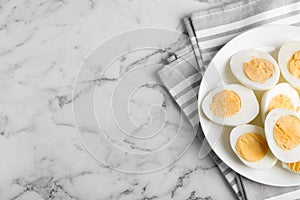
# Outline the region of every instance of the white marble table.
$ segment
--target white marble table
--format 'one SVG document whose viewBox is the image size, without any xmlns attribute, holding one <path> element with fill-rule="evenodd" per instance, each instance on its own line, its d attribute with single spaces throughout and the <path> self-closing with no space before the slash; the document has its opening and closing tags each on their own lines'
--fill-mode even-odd
<svg viewBox="0 0 300 200">
<path fill-rule="evenodd" d="M 154 0 L 150 1 L 138 0 L 32 0 L 1 0 L 0 5 L 0 160 L 0 200 L 33 200 L 46 199 L 79 200 L 138 199 L 142 200 L 167 199 L 191 200 L 210 199 L 234 199 L 232 193 L 215 166 L 208 158 L 198 159 L 199 144 L 196 138 L 180 159 L 159 170 L 145 167 L 152 172 L 145 173 L 126 173 L 126 166 L 118 165 L 111 168 L 92 157 L 80 140 L 75 127 L 85 132 L 90 140 L 99 133 L 91 127 L 76 125 L 73 118 L 72 101 L 73 84 L 84 58 L 99 44 L 111 36 L 127 30 L 145 27 L 158 27 L 183 32 L 183 27 L 180 20 L 191 12 L 228 2 L 229 1 L 173 0 Z M 158 120 L 163 108 L 174 117 L 168 121 L 170 127 L 163 130 L 164 134 L 172 136 L 176 122 L 175 118 L 179 111 L 160 85 L 148 84 L 134 94 L 130 106 L 130 118 L 139 128 L 149 121 L 148 115 L 157 114 Z M 153 67 L 149 76 L 145 76 L 146 68 L 136 74 L 142 78 L 157 81 L 154 71 L 161 67 L 161 52 L 143 52 L 131 58 L 123 58 L 113 66 L 118 70 L 109 74 L 113 76 L 120 73 L 121 68 L 130 69 L 136 64 L 151 60 Z M 100 119 L 104 120 L 108 117 L 101 106 L 108 97 L 99 93 L 97 101 L 100 105 L 98 114 Z M 159 140 L 134 151 L 142 151 L 158 148 L 154 145 L 164 141 Z M 183 119 L 182 130 L 188 135 L 191 131 L 189 124 Z M 102 81 L 114 84 L 118 83 L 118 78 L 105 77 Z M 89 92 L 75 92 L 80 102 Z M 158 105 L 159 109 L 147 114 L 153 104 Z M 114 137 L 114 129 L 108 126 L 103 129 L 110 130 L 109 136 Z M 92 85 L 94 80 L 84 80 L 81 86 L 86 83 Z M 122 147 L 126 148 L 130 147 L 129 143 L 123 140 Z M 177 151 L 172 149 L 168 152 L 172 155 Z M 97 74 L 99 67 L 90 72 Z M 183 142 L 190 138 L 180 138 Z M 130 166 L 127 171 L 133 172 Z M 109 86 L 104 92 L 110 91 Z M 123 158 L 115 158 L 119 161 Z"/>
</svg>

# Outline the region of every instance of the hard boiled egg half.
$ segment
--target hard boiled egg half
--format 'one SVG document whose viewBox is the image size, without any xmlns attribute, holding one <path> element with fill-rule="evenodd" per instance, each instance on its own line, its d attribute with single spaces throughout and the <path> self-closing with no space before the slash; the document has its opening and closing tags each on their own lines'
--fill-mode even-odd
<svg viewBox="0 0 300 200">
<path fill-rule="evenodd" d="M 298 107 L 300 102 L 298 93 L 290 84 L 286 83 L 280 83 L 271 89 L 265 92 L 262 98 L 261 103 L 261 107 L 262 121 L 264 121 L 267 114 L 272 110 L 276 108 L 285 108 L 295 112 Z"/>
<path fill-rule="evenodd" d="M 217 88 L 211 91 L 204 99 L 202 103 L 202 109 L 206 116 L 211 120 L 221 125 L 234 126 L 243 124 L 247 123 L 251 121 L 256 117 L 259 112 L 259 105 L 256 97 L 253 91 L 241 85 L 237 84 L 230 84 L 228 85 L 224 85 Z"/>
<path fill-rule="evenodd" d="M 282 162 L 282 164 L 283 168 L 288 170 L 289 171 L 293 173 L 298 174 L 300 175 L 300 162 L 288 163 L 286 163 Z"/>
<path fill-rule="evenodd" d="M 292 85 L 297 88 L 300 89 L 300 42 L 287 42 L 280 48 L 278 56 L 278 62 L 281 69 L 282 74 L 287 81 Z"/>
<path fill-rule="evenodd" d="M 283 162 L 287 163 L 291 163 L 300 161 L 300 121 L 296 113 L 288 109 L 281 108 L 277 108 L 270 111 L 265 120 L 265 131 L 268 144 L 272 152 L 277 158 Z"/>
<path fill-rule="evenodd" d="M 251 89 L 258 90 L 266 90 L 276 85 L 279 79 L 280 75 L 280 69 L 277 63 L 273 57 L 267 53 L 259 50 L 251 49 L 252 50 L 247 50 L 239 52 L 235 54 L 231 57 L 230 64 L 231 70 L 236 79 L 241 83 L 247 87 Z"/>
<path fill-rule="evenodd" d="M 253 168 L 258 169 L 267 169 L 272 167 L 276 164 L 277 160 L 272 153 L 269 148 L 264 133 L 264 129 L 258 126 L 246 124 L 246 125 L 237 126 L 231 131 L 230 136 L 230 142 L 232 149 L 241 161 L 246 165 Z"/>
</svg>

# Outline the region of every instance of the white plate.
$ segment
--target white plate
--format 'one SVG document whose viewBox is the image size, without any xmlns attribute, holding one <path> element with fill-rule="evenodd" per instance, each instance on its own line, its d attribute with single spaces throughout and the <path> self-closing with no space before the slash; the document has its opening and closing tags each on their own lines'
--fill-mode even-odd
<svg viewBox="0 0 300 200">
<path fill-rule="evenodd" d="M 239 83 L 232 75 L 229 65 L 229 58 L 235 53 L 242 50 L 256 48 L 270 52 L 271 52 L 277 61 L 276 54 L 278 49 L 284 42 L 296 40 L 300 42 L 300 28 L 296 27 L 280 25 L 265 26 L 253 29 L 236 37 L 226 44 L 213 58 L 206 71 L 200 86 L 199 92 L 198 109 L 202 101 L 209 91 L 215 88 L 224 82 L 227 83 Z M 255 170 L 244 165 L 237 157 L 231 149 L 229 141 L 229 133 L 233 127 L 224 127 L 211 122 L 199 108 L 199 117 L 203 130 L 208 142 L 219 157 L 224 162 L 232 169 L 245 177 L 257 182 L 269 185 L 278 186 L 291 186 L 300 185 L 300 175 L 295 175 L 287 171 L 282 168 L 279 161 L 273 168 L 266 170 Z M 261 125 L 260 119 L 256 118 L 251 124 Z M 261 98 L 261 93 L 256 93 L 258 98 Z"/>
</svg>

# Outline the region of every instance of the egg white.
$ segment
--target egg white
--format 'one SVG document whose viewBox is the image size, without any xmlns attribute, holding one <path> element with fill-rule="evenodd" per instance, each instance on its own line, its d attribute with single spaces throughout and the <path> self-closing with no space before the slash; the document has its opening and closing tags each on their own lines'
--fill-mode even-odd
<svg viewBox="0 0 300 200">
<path fill-rule="evenodd" d="M 300 79 L 299 79 L 295 77 L 289 72 L 288 67 L 288 61 L 294 53 L 295 53 L 300 50 L 300 42 L 293 41 L 291 42 L 287 42 L 281 46 L 281 47 L 278 54 L 278 63 L 280 67 L 283 77 L 293 86 L 299 89 L 300 89 Z"/>
<path fill-rule="evenodd" d="M 250 162 L 246 160 L 245 160 L 237 153 L 236 148 L 236 144 L 240 136 L 244 135 L 246 133 L 253 132 L 258 134 L 265 138 L 265 136 L 264 129 L 260 127 L 255 125 L 246 124 L 244 125 L 238 126 L 233 129 L 230 134 L 230 141 L 231 147 L 234 152 L 241 161 L 246 165 L 252 168 L 259 169 L 267 169 L 272 167 L 276 164 L 277 160 L 269 149 L 265 157 L 258 161 L 254 162 Z"/>
<path fill-rule="evenodd" d="M 258 115 L 259 111 L 259 104 L 255 95 L 253 91 L 239 84 L 230 84 L 228 85 L 223 85 L 211 91 L 204 99 L 202 103 L 202 109 L 205 114 L 209 119 L 218 124 L 228 126 L 235 126 L 247 123 L 251 121 Z M 225 118 L 214 115 L 210 108 L 210 105 L 214 96 L 223 90 L 231 90 L 235 92 L 239 97 L 241 101 L 241 107 L 239 111 L 235 115 L 228 117 Z"/>
<path fill-rule="evenodd" d="M 300 103 L 298 92 L 289 84 L 287 83 L 281 83 L 277 85 L 264 93 L 262 97 L 261 103 L 261 107 L 262 121 L 264 122 L 267 112 L 269 106 L 274 97 L 278 96 L 278 95 L 282 94 L 290 98 L 294 105 L 294 110 L 295 108 L 296 110 Z"/>
<path fill-rule="evenodd" d="M 265 132 L 268 144 L 270 149 L 276 158 L 283 162 L 290 163 L 294 162 L 298 162 L 300 159 L 299 154 L 300 156 L 300 145 L 299 145 L 294 148 L 290 150 L 285 150 L 279 147 L 276 142 L 274 137 L 274 133 L 273 131 L 276 123 L 282 116 L 291 115 L 297 117 L 298 117 L 297 113 L 294 112 L 290 110 L 281 108 L 277 108 L 270 111 L 265 120 Z"/>
<path fill-rule="evenodd" d="M 230 64 L 231 70 L 235 78 L 242 84 L 251 89 L 258 90 L 266 90 L 276 85 L 279 79 L 280 75 L 280 69 L 276 61 L 272 56 L 265 52 L 259 50 L 253 49 L 249 49 L 251 50 L 247 50 L 241 51 L 233 55 L 230 60 Z M 244 63 L 248 62 L 255 58 L 263 58 L 271 62 L 274 66 L 274 73 L 272 77 L 264 82 L 265 83 L 260 83 L 250 80 L 244 72 Z"/>
</svg>

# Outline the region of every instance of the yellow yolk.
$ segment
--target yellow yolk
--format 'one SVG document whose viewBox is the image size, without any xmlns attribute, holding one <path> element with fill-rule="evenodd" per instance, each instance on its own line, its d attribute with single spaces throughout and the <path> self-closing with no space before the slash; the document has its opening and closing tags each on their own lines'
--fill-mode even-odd
<svg viewBox="0 0 300 200">
<path fill-rule="evenodd" d="M 299 79 L 300 79 L 300 51 L 296 52 L 289 60 L 288 63 L 288 68 L 290 73 L 295 77 Z"/>
<path fill-rule="evenodd" d="M 210 108 L 214 115 L 221 117 L 229 117 L 235 115 L 240 110 L 241 106 L 241 101 L 239 96 L 233 91 L 229 90 L 225 90 L 218 93 L 214 96 L 210 105 Z"/>
<path fill-rule="evenodd" d="M 280 95 L 275 96 L 271 101 L 268 108 L 267 113 L 269 113 L 272 109 L 277 108 L 284 108 L 294 111 L 294 105 L 292 101 L 288 96 L 282 94 L 278 94 Z"/>
<path fill-rule="evenodd" d="M 295 110 L 297 113 L 300 112 L 300 106 L 298 106 Z"/>
<path fill-rule="evenodd" d="M 248 62 L 244 63 L 244 72 L 249 79 L 255 82 L 262 83 L 263 83 L 268 80 L 273 76 L 275 69 L 273 63 L 263 58 L 254 58 Z"/>
<path fill-rule="evenodd" d="M 300 160 L 299 162 L 291 163 L 287 163 L 287 166 L 293 171 L 299 173 L 300 171 Z"/>
<path fill-rule="evenodd" d="M 261 160 L 263 158 L 264 158 L 268 151 L 268 146 L 266 141 L 265 138 L 260 135 L 256 133 L 246 133 L 239 137 L 239 138 L 236 144 L 236 150 L 239 155 L 245 160 L 251 162 L 253 162 Z"/>
<path fill-rule="evenodd" d="M 289 115 L 281 117 L 279 120 L 278 119 L 274 127 L 274 138 L 276 142 L 279 147 L 285 150 L 289 150 L 294 148 L 298 145 L 300 144 L 300 121 L 297 117 L 290 115 Z"/>
</svg>

